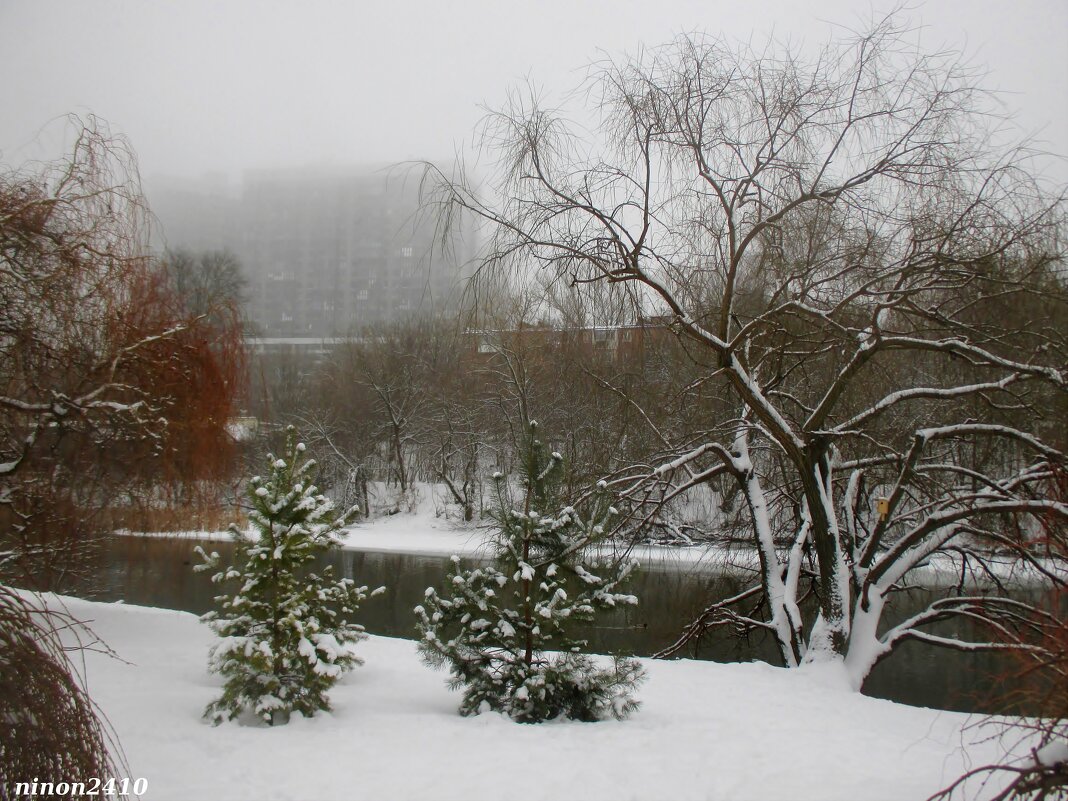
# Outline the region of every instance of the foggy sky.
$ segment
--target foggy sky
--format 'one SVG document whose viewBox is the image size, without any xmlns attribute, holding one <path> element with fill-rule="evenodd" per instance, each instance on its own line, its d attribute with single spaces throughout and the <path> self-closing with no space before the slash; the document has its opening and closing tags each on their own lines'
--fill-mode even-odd
<svg viewBox="0 0 1068 801">
<path fill-rule="evenodd" d="M 677 33 L 701 30 L 734 38 L 762 38 L 772 29 L 777 37 L 815 46 L 828 38 L 833 23 L 857 27 L 892 4 L 884 1 L 830 0 L 747 2 L 712 0 L 526 0 L 341 1 L 187 0 L 168 2 L 141 0 L 0 0 L 0 70 L 4 76 L 0 122 L 0 161 L 9 165 L 58 154 L 60 135 L 45 123 L 69 112 L 95 113 L 131 139 L 148 182 L 159 175 L 196 176 L 222 171 L 232 177 L 249 168 L 392 162 L 412 158 L 447 158 L 467 143 L 486 106 L 499 106 L 509 89 L 529 81 L 553 99 L 574 88 L 599 50 L 615 55 L 670 41 Z M 905 13 L 913 23 L 925 25 L 921 39 L 928 48 L 953 47 L 990 70 L 984 86 L 1005 92 L 1005 108 L 1023 133 L 1036 134 L 1047 150 L 1068 157 L 1068 1 L 1058 0 L 930 0 Z M 1045 162 L 1044 170 L 1059 183 L 1068 179 L 1066 162 Z"/>
</svg>

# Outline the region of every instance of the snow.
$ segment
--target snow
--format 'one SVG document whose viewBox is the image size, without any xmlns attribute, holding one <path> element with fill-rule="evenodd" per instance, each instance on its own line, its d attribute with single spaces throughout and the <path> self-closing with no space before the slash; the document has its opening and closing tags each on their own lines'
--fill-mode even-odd
<svg viewBox="0 0 1068 801">
<path fill-rule="evenodd" d="M 486 525 L 460 523 L 435 515 L 432 510 L 378 517 L 351 525 L 338 535 L 343 549 L 357 551 L 403 553 L 428 556 L 492 557 L 494 550 L 488 542 L 493 530 Z M 751 575 L 760 568 L 756 550 L 747 546 L 732 547 L 696 545 L 686 547 L 643 544 L 632 548 L 627 555 L 643 566 L 676 567 L 690 571 L 737 573 Z M 955 554 L 937 554 L 911 572 L 913 580 L 926 586 L 954 586 L 960 581 L 960 560 Z M 1021 585 L 1044 583 L 1047 579 L 1030 566 L 1010 557 L 992 557 L 989 562 L 991 571 L 1001 579 L 1011 580 Z M 197 530 L 157 532 L 138 532 L 119 530 L 116 534 L 122 536 L 154 537 L 226 542 L 232 539 L 230 532 Z M 1061 572 L 1062 567 L 1042 559 L 1037 559 L 1046 569 Z M 611 546 L 601 547 L 599 556 L 612 556 L 615 549 Z"/>
<path fill-rule="evenodd" d="M 494 531 L 492 521 L 463 523 L 444 514 L 450 507 L 444 486 L 417 482 L 414 489 L 414 510 L 390 514 L 377 514 L 370 519 L 358 519 L 338 535 L 342 548 L 357 551 L 403 553 L 428 556 L 492 557 L 494 549 L 488 542 Z M 756 548 L 746 545 L 730 547 L 698 544 L 684 547 L 643 543 L 632 548 L 627 555 L 643 566 L 673 567 L 693 571 L 752 575 L 760 569 Z M 954 554 L 938 553 L 910 573 L 913 580 L 927 586 L 952 586 L 959 582 L 961 569 L 959 557 Z M 1047 579 L 1030 566 L 1010 557 L 990 559 L 990 569 L 1000 578 L 1020 584 L 1044 583 Z M 228 531 L 136 532 L 121 530 L 120 535 L 224 541 L 233 539 Z M 613 545 L 600 547 L 599 557 L 619 555 Z M 1045 569 L 1060 572 L 1063 568 L 1046 560 L 1038 559 Z M 380 483 L 375 485 L 375 494 L 387 498 L 390 490 Z M 575 510 L 568 508 L 561 513 L 568 514 Z"/>
<path fill-rule="evenodd" d="M 494 530 L 485 525 L 463 524 L 437 516 L 432 511 L 378 517 L 351 525 L 338 536 L 342 547 L 348 550 L 375 552 L 407 553 L 429 556 L 491 557 L 495 550 L 487 543 Z M 731 549 L 695 547 L 684 548 L 655 545 L 640 545 L 633 548 L 629 555 L 644 565 L 680 565 L 690 569 L 729 570 L 733 567 L 748 573 L 758 565 L 755 553 L 750 554 L 744 549 Z M 189 539 L 226 542 L 233 538 L 229 531 L 207 531 L 201 530 L 154 532 L 139 532 L 120 530 L 115 534 L 125 536 Z M 604 555 L 611 555 L 612 548 L 604 549 Z"/>
<path fill-rule="evenodd" d="M 1068 742 L 1061 740 L 1052 740 L 1036 751 L 1034 757 L 1036 764 L 1051 767 L 1064 762 L 1068 762 Z"/>
<path fill-rule="evenodd" d="M 204 706 L 217 695 L 220 681 L 206 672 L 207 650 L 216 638 L 189 613 L 49 597 L 92 626 L 121 659 L 94 651 L 83 654 L 88 688 L 117 731 L 133 777 L 148 778 L 147 801 L 198 798 L 267 800 L 272 799 L 533 799 L 764 799 L 924 799 L 968 769 L 997 757 L 997 742 L 978 742 L 987 732 L 965 728 L 972 719 L 965 715 L 904 706 L 852 693 L 841 665 L 817 665 L 789 671 L 764 665 L 642 660 L 650 676 L 640 690 L 641 709 L 624 722 L 519 724 L 493 713 L 463 719 L 456 712 L 460 697 L 445 687 L 445 675 L 420 663 L 413 642 L 372 636 L 357 648 L 367 664 L 346 675 L 330 694 L 334 712 L 272 728 L 227 724 L 214 728 L 200 719 Z"/>
</svg>

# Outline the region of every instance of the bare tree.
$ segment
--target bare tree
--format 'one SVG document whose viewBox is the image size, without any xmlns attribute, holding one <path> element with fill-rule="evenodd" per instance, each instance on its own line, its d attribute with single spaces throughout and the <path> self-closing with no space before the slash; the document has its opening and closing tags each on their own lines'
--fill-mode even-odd
<svg viewBox="0 0 1068 801">
<path fill-rule="evenodd" d="M 425 184 L 446 219 L 466 208 L 493 226 L 485 267 L 541 268 L 573 284 L 629 283 L 647 308 L 662 310 L 687 348 L 705 354 L 701 390 L 716 387 L 718 415 L 663 434 L 661 451 L 609 478 L 640 524 L 669 501 L 713 480 L 729 479 L 744 499 L 759 581 L 752 588 L 710 606 L 667 655 L 711 625 L 769 632 L 787 666 L 828 659 L 843 662 L 858 688 L 876 663 L 907 639 L 967 650 L 1006 647 L 1007 632 L 1028 624 L 1030 608 L 1002 593 L 970 592 L 971 579 L 1001 577 L 989 554 L 998 546 L 1053 583 L 1063 579 L 1003 526 L 1010 519 L 1026 539 L 1036 515 L 1064 524 L 1068 508 L 1048 491 L 1064 462 L 1063 433 L 1055 424 L 1065 407 L 1064 285 L 1061 241 L 1063 192 L 1053 198 L 1028 175 L 1025 150 L 999 150 L 973 75 L 950 54 L 921 52 L 891 16 L 808 57 L 783 45 L 734 45 L 694 35 L 630 60 L 596 64 L 584 96 L 595 99 L 602 124 L 596 144 L 574 135 L 562 116 L 521 98 L 488 119 L 487 140 L 501 157 L 494 194 L 428 167 Z M 880 631 L 886 601 L 933 563 L 962 571 L 961 591 L 909 619 Z M 981 622 L 994 632 L 988 640 L 970 641 L 930 630 L 929 625 L 955 617 Z M 814 621 L 803 614 L 800 601 L 811 592 L 819 603 Z"/>
<path fill-rule="evenodd" d="M 16 781 L 67 782 L 71 776 L 115 776 L 128 769 L 113 730 L 86 692 L 84 680 L 70 661 L 70 642 L 76 635 L 83 647 L 106 651 L 83 623 L 62 610 L 45 608 L 30 597 L 0 585 L 0 711 L 7 722 L 5 736 L 0 743 L 0 797 L 7 801 L 16 797 Z"/>
<path fill-rule="evenodd" d="M 55 558 L 76 556 L 103 525 L 98 516 L 121 487 L 182 463 L 181 478 L 196 478 L 225 451 L 225 420 L 238 385 L 233 360 L 220 359 L 218 332 L 204 330 L 203 318 L 185 313 L 166 289 L 147 246 L 147 213 L 140 193 L 133 154 L 123 140 L 112 137 L 98 120 L 72 120 L 76 136 L 70 156 L 56 163 L 0 174 L 0 515 L 3 519 L 4 567 L 36 582 L 64 578 Z M 187 457 L 195 442 L 204 445 L 195 464 Z"/>
<path fill-rule="evenodd" d="M 70 118 L 74 147 L 62 161 L 0 171 L 0 576 L 37 589 L 53 589 L 78 572 L 103 526 L 99 514 L 135 474 L 148 475 L 145 465 L 174 464 L 189 440 L 198 440 L 205 426 L 221 432 L 236 387 L 219 356 L 218 339 L 203 330 L 200 318 L 178 309 L 149 254 L 147 217 L 131 149 L 99 120 Z M 66 656 L 70 637 L 85 637 L 85 630 L 68 616 L 0 584 L 0 712 L 11 732 L 0 746 L 0 776 L 55 782 L 77 776 L 112 774 L 124 764 L 109 727 L 103 724 Z M 211 421 L 197 419 L 206 408 L 217 414 Z M 82 647 L 99 645 L 83 638 Z M 213 452 L 203 457 L 213 465 Z"/>
<path fill-rule="evenodd" d="M 248 281 L 236 256 L 227 250 L 196 252 L 182 248 L 166 250 L 161 261 L 161 269 L 174 293 L 188 315 L 194 317 L 214 315 L 221 311 L 229 313 L 240 312 L 248 298 Z"/>
<path fill-rule="evenodd" d="M 465 523 L 474 520 L 476 511 L 481 511 L 484 467 L 492 447 L 488 436 L 494 427 L 486 414 L 484 376 L 466 332 L 444 323 L 431 328 L 435 346 L 427 349 L 425 380 L 427 387 L 426 443 L 430 451 L 427 462 L 431 479 L 444 485 L 454 503 L 459 506 Z"/>
<path fill-rule="evenodd" d="M 381 480 L 397 485 L 400 495 L 398 502 L 405 500 L 420 472 L 418 454 L 425 439 L 429 397 L 433 390 L 427 380 L 427 353 L 434 345 L 432 326 L 428 321 L 405 321 L 369 328 L 344 344 L 332 355 L 331 364 L 324 365 L 323 380 L 336 389 L 349 408 L 335 410 L 333 417 L 359 438 L 358 443 L 351 438 L 347 447 L 353 447 L 374 459 L 361 459 L 383 465 Z"/>
</svg>

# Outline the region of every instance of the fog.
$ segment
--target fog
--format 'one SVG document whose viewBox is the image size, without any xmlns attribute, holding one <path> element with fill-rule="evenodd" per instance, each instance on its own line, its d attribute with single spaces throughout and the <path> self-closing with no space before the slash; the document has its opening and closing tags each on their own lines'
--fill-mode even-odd
<svg viewBox="0 0 1068 801">
<path fill-rule="evenodd" d="M 204 2 L 0 0 L 0 68 L 6 77 L 0 127 L 0 160 L 7 164 L 56 155 L 62 148 L 62 126 L 48 122 L 69 112 L 97 114 L 132 141 L 149 185 L 156 176 L 198 177 L 215 172 L 233 178 L 250 168 L 382 163 L 414 158 L 448 158 L 470 144 L 474 127 L 487 108 L 499 105 L 510 89 L 529 82 L 553 102 L 580 83 L 585 65 L 602 53 L 617 55 L 665 42 L 681 32 L 702 30 L 737 38 L 774 36 L 813 46 L 827 39 L 835 25 L 856 26 L 892 7 L 882 0 L 867 6 L 850 0 L 738 3 L 679 0 L 548 1 L 522 4 L 489 0 L 370 2 Z M 926 47 L 960 49 L 971 62 L 990 70 L 984 85 L 1000 92 L 1017 134 L 1035 134 L 1046 151 L 1068 155 L 1068 4 L 1061 0 L 948 0 L 915 6 L 905 12 Z M 1046 159 L 1041 169 L 1060 182 L 1068 173 L 1063 162 Z"/>
</svg>

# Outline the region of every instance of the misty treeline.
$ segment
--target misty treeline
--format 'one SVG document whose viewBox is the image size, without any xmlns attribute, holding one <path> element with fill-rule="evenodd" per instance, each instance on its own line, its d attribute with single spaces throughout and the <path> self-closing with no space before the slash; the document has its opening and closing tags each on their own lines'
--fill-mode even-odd
<svg viewBox="0 0 1068 801">
<path fill-rule="evenodd" d="M 481 516 L 494 472 L 511 472 L 526 420 L 537 419 L 552 448 L 565 456 L 564 487 L 567 497 L 579 498 L 603 478 L 622 488 L 638 473 L 665 476 L 675 454 L 736 416 L 737 398 L 708 354 L 681 335 L 670 315 L 642 315 L 640 302 L 617 286 L 579 292 L 568 283 L 536 281 L 476 296 L 476 306 L 453 318 L 416 317 L 368 327 L 313 355 L 298 351 L 251 356 L 250 409 L 264 421 L 296 425 L 317 448 L 326 486 L 344 502 L 359 504 L 366 516 L 412 510 L 429 485 L 437 485 L 440 513 L 472 520 Z M 719 472 L 665 488 L 629 493 L 630 515 L 616 532 L 627 541 L 745 543 L 752 527 L 744 496 L 731 476 Z M 994 325 L 1012 315 L 1023 315 L 1034 331 L 1020 333 L 1048 352 L 1051 364 L 1060 356 L 1045 342 L 1058 338 L 1064 287 L 1056 272 L 1043 265 L 1037 268 L 1037 292 L 1021 287 L 968 301 L 976 325 Z M 969 404 L 976 422 L 1037 427 L 1059 448 L 1064 448 L 1064 398 L 1049 388 L 1039 388 L 1026 405 Z M 921 386 L 939 366 L 923 351 L 900 351 L 886 368 L 856 388 L 856 403 L 881 398 L 901 386 Z M 1020 466 L 1018 453 L 975 435 L 953 445 L 954 458 L 974 486 L 990 468 Z M 776 531 L 787 531 L 800 514 L 798 491 L 783 487 L 769 511 Z M 1046 547 L 1042 524 L 1007 514 L 1003 534 L 1013 542 Z M 771 308 L 764 282 L 738 288 L 738 305 L 749 320 Z M 856 503 L 869 516 L 877 514 L 875 499 L 889 490 L 878 483 L 858 486 Z M 787 360 L 794 337 L 784 331 L 762 343 L 781 360 Z M 936 420 L 938 403 L 916 402 L 907 418 Z M 947 378 L 967 383 L 981 373 L 977 367 L 961 361 Z M 772 451 L 767 466 L 773 480 L 784 481 L 788 466 Z M 890 437 L 900 421 L 889 415 L 870 435 Z M 814 362 L 805 369 L 812 374 L 831 369 Z M 991 550 L 1003 547 L 993 538 L 986 543 Z M 1021 276 L 1035 265 L 1019 265 Z"/>
<path fill-rule="evenodd" d="M 365 328 L 316 356 L 295 352 L 251 356 L 250 405 L 258 417 L 296 426 L 315 448 L 329 488 L 374 515 L 412 507 L 431 483 L 446 503 L 438 510 L 470 520 L 481 516 L 494 472 L 510 473 L 530 419 L 537 420 L 552 449 L 565 456 L 564 489 L 569 498 L 578 496 L 606 475 L 645 460 L 664 445 L 657 430 L 685 428 L 703 414 L 715 414 L 717 398 L 692 385 L 703 369 L 662 320 L 638 317 L 611 291 L 592 301 L 558 287 L 518 287 L 479 298 L 478 307 L 452 318 L 413 318 Z M 718 489 L 697 494 L 704 503 L 700 514 L 668 514 L 644 527 L 640 535 L 685 542 L 710 536 L 720 522 Z"/>
</svg>

